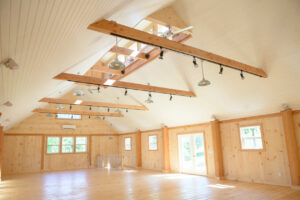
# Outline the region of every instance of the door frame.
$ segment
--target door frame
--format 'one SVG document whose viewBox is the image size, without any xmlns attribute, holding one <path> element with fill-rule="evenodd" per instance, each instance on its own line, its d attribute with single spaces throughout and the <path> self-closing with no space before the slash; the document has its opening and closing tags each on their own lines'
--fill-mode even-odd
<svg viewBox="0 0 300 200">
<path fill-rule="evenodd" d="M 208 176 L 209 169 L 208 168 L 207 149 L 206 136 L 206 132 L 203 130 L 199 131 L 191 131 L 179 133 L 176 134 L 177 146 L 177 156 L 179 168 L 179 173 L 195 175 L 202 176 Z M 195 174 L 182 172 L 181 170 L 180 155 L 179 151 L 180 151 L 178 136 L 181 135 L 191 135 L 194 134 L 203 134 L 204 147 L 205 159 L 206 171 L 206 175 Z"/>
</svg>

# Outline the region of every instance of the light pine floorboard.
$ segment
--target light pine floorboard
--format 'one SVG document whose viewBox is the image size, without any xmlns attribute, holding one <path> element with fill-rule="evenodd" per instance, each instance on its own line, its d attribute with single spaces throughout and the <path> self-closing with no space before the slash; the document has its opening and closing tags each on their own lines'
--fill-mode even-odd
<svg viewBox="0 0 300 200">
<path fill-rule="evenodd" d="M 179 174 L 165 174 L 151 171 L 141 170 L 116 170 L 88 169 L 84 170 L 53 172 L 7 176 L 4 181 L 0 183 L 0 200 L 54 200 L 58 199 L 65 200 L 83 200 L 87 199 L 96 200 L 157 200 L 159 199 L 172 200 L 182 199 L 187 200 L 286 200 L 300 200 L 300 191 L 287 187 L 232 181 L 220 181 L 199 176 Z"/>
</svg>

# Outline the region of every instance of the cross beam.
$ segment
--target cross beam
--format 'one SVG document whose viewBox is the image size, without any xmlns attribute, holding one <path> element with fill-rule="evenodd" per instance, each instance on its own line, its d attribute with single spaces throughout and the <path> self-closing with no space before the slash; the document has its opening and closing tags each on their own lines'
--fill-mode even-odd
<svg viewBox="0 0 300 200">
<path fill-rule="evenodd" d="M 44 98 L 40 100 L 39 101 L 39 102 L 43 102 L 61 104 L 76 105 L 93 106 L 98 107 L 117 108 L 125 109 L 142 110 L 147 110 L 149 109 L 145 106 L 134 105 L 120 104 L 111 103 L 103 102 L 85 101 L 80 100 L 68 99 L 49 98 Z"/>
<path fill-rule="evenodd" d="M 34 109 L 33 112 L 42 113 L 62 114 L 70 114 L 81 115 L 98 116 L 102 116 L 119 117 L 124 117 L 124 115 L 123 114 L 115 113 L 98 112 L 82 111 L 66 110 L 48 109 L 43 109 L 37 108 L 39 109 Z"/>
<path fill-rule="evenodd" d="M 103 79 L 94 77 L 78 75 L 66 73 L 62 73 L 54 77 L 54 79 L 71 81 L 73 82 L 89 84 L 100 86 L 98 85 L 104 85 L 108 87 L 125 88 L 135 90 L 145 91 L 159 93 L 160 93 L 183 96 L 195 97 L 196 96 L 193 92 L 166 88 L 159 87 L 140 84 L 126 82 L 120 81 L 116 81 L 111 85 L 106 85 L 104 84 L 106 80 L 107 79 Z"/>
<path fill-rule="evenodd" d="M 218 55 L 183 44 L 164 38 L 142 31 L 119 24 L 115 22 L 103 19 L 99 21 L 88 26 L 88 29 L 100 32 L 139 42 L 146 44 L 155 46 L 192 56 L 209 61 L 214 63 L 223 65 L 234 69 L 239 70 L 262 77 L 267 77 L 267 75 L 262 69 L 251 66 L 228 58 Z"/>
</svg>

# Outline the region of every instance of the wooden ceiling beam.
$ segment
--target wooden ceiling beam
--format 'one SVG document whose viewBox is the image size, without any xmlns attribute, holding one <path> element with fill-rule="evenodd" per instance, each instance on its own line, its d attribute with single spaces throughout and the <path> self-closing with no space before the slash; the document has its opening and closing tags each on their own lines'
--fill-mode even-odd
<svg viewBox="0 0 300 200">
<path fill-rule="evenodd" d="M 34 109 L 33 112 L 40 113 L 44 113 L 61 114 L 70 114 L 81 115 L 98 116 L 102 116 L 119 117 L 124 117 L 124 115 L 119 113 L 114 113 L 96 112 L 84 111 L 66 110 L 48 109 L 43 109 L 37 108 L 39 109 Z"/>
<path fill-rule="evenodd" d="M 119 75 L 123 75 L 122 74 L 120 70 L 114 70 L 104 66 L 104 64 L 102 63 L 97 62 L 90 70 L 92 71 L 99 72 L 107 74 Z"/>
<path fill-rule="evenodd" d="M 98 107 L 117 108 L 125 109 L 142 110 L 147 110 L 149 109 L 145 106 L 133 105 L 123 104 L 119 104 L 103 102 L 85 101 L 80 100 L 68 99 L 49 98 L 44 98 L 40 100 L 39 101 L 39 102 L 43 102 L 61 104 L 76 105 L 93 106 Z"/>
<path fill-rule="evenodd" d="M 147 60 L 146 55 L 146 53 L 141 53 L 143 52 L 136 54 L 138 55 L 134 56 L 131 54 L 135 51 L 124 47 L 117 47 L 118 51 L 118 54 L 119 54 L 130 57 L 137 59 Z M 110 51 L 110 52 L 115 53 L 117 52 L 116 50 L 116 46 L 115 46 L 111 48 Z"/>
<path fill-rule="evenodd" d="M 251 66 L 228 58 L 221 56 L 183 44 L 164 38 L 142 31 L 129 27 L 119 24 L 115 22 L 103 19 L 99 21 L 88 26 L 88 29 L 124 38 L 131 40 L 137 41 L 142 43 L 149 44 L 178 52 L 189 55 L 223 65 L 232 68 L 246 72 L 262 77 L 267 77 L 267 75 L 262 69 Z"/>
<path fill-rule="evenodd" d="M 166 88 L 159 87 L 146 85 L 133 83 L 119 81 L 115 81 L 113 85 L 105 85 L 108 87 L 126 88 L 128 89 L 146 91 L 160 93 L 176 95 L 193 97 L 197 96 L 192 92 Z M 62 73 L 54 77 L 54 79 L 70 81 L 74 82 L 81 83 L 96 85 L 104 85 L 104 84 L 106 80 L 99 78 L 86 76 L 71 74 L 66 73 Z"/>
</svg>

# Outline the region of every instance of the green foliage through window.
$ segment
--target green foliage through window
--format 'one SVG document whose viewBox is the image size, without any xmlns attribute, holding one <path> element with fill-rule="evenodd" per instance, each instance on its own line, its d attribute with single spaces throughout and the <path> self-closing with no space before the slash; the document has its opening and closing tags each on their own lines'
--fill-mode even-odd
<svg viewBox="0 0 300 200">
<path fill-rule="evenodd" d="M 60 137 L 47 137 L 47 153 L 59 153 L 60 141 Z"/>
<path fill-rule="evenodd" d="M 81 137 L 76 137 L 76 152 L 87 152 L 87 137 L 85 136 L 79 136 Z"/>
</svg>

